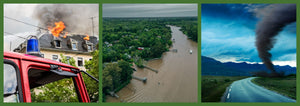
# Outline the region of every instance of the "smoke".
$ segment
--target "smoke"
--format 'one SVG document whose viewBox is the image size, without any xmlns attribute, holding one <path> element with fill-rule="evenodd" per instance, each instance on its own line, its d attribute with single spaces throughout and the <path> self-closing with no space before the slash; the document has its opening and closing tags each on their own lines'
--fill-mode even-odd
<svg viewBox="0 0 300 106">
<path fill-rule="evenodd" d="M 93 19 L 94 23 L 94 31 L 95 35 L 99 34 L 98 30 L 99 16 L 99 9 L 98 4 L 39 4 L 41 5 L 37 5 L 33 13 L 33 17 L 39 21 L 39 26 L 46 28 L 50 27 L 49 26 L 53 27 L 55 22 L 63 21 L 65 23 L 66 27 L 65 31 L 72 33 L 86 33 L 90 35 L 92 35 L 92 22 L 91 17 L 96 17 Z"/>
<path fill-rule="evenodd" d="M 273 47 L 276 41 L 275 35 L 276 36 L 281 31 L 282 31 L 285 26 L 291 23 L 296 21 L 296 4 L 272 4 L 264 8 L 256 11 L 256 15 L 261 19 L 256 28 L 256 45 L 259 55 L 259 56 L 268 69 L 272 70 L 274 73 L 275 71 L 273 64 L 271 60 L 272 54 L 269 52 Z"/>
</svg>

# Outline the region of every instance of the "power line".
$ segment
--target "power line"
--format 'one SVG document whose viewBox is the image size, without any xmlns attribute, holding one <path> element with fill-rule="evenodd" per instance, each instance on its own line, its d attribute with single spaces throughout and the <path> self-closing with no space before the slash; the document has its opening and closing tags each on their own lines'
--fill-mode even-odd
<svg viewBox="0 0 300 106">
<path fill-rule="evenodd" d="M 30 26 L 36 27 L 40 29 L 47 30 L 48 32 L 48 29 L 38 26 L 28 23 L 15 19 L 10 17 L 4 16 L 4 18 L 5 18 L 19 22 Z"/>
<path fill-rule="evenodd" d="M 8 32 L 7 32 L 3 32 L 10 35 L 16 35 Z M 23 39 L 27 39 L 27 38 L 19 36 L 16 36 Z"/>
</svg>

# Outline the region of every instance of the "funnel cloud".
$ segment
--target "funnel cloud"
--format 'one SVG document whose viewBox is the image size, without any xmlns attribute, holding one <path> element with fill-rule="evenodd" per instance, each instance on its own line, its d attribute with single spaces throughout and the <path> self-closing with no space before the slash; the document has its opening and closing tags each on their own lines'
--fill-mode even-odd
<svg viewBox="0 0 300 106">
<path fill-rule="evenodd" d="M 256 27 L 256 46 L 259 56 L 268 69 L 272 70 L 272 72 L 275 72 L 272 61 L 271 60 L 272 55 L 269 51 L 273 48 L 275 43 L 276 43 L 276 39 L 275 36 L 279 34 L 278 33 L 282 31 L 284 27 L 296 21 L 296 4 L 272 4 L 260 10 L 257 10 L 256 13 L 257 17 L 262 18 L 259 22 Z"/>
</svg>

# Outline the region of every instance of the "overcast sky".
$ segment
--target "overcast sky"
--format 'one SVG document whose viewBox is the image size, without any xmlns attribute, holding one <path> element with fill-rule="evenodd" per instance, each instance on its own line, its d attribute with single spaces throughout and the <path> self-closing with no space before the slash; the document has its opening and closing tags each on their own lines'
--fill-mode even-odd
<svg viewBox="0 0 300 106">
<path fill-rule="evenodd" d="M 255 11 L 259 11 L 263 9 L 270 4 L 203 4 L 201 13 L 201 54 L 204 56 L 212 57 L 220 61 L 226 62 L 229 61 L 238 62 L 261 63 L 261 60 L 258 55 L 255 44 L 255 38 L 256 24 L 262 19 L 259 17 L 257 17 Z M 275 65 L 285 65 L 296 66 L 296 22 L 288 25 L 275 38 L 277 39 L 275 44 L 271 51 L 272 57 L 271 59 Z M 276 19 L 280 19 L 280 17 L 276 17 Z"/>
<path fill-rule="evenodd" d="M 198 8 L 197 9 L 197 4 L 103 4 L 103 17 L 178 17 L 193 16 L 197 16 L 197 12 Z"/>
</svg>

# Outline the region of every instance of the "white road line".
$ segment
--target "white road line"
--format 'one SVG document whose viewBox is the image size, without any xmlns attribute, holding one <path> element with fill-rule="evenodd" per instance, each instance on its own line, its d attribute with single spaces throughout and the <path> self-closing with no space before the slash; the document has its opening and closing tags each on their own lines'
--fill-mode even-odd
<svg viewBox="0 0 300 106">
<path fill-rule="evenodd" d="M 231 91 L 231 87 L 229 90 L 229 94 Z"/>
<path fill-rule="evenodd" d="M 227 98 L 228 100 L 230 96 L 230 93 L 228 93 Z"/>
</svg>

